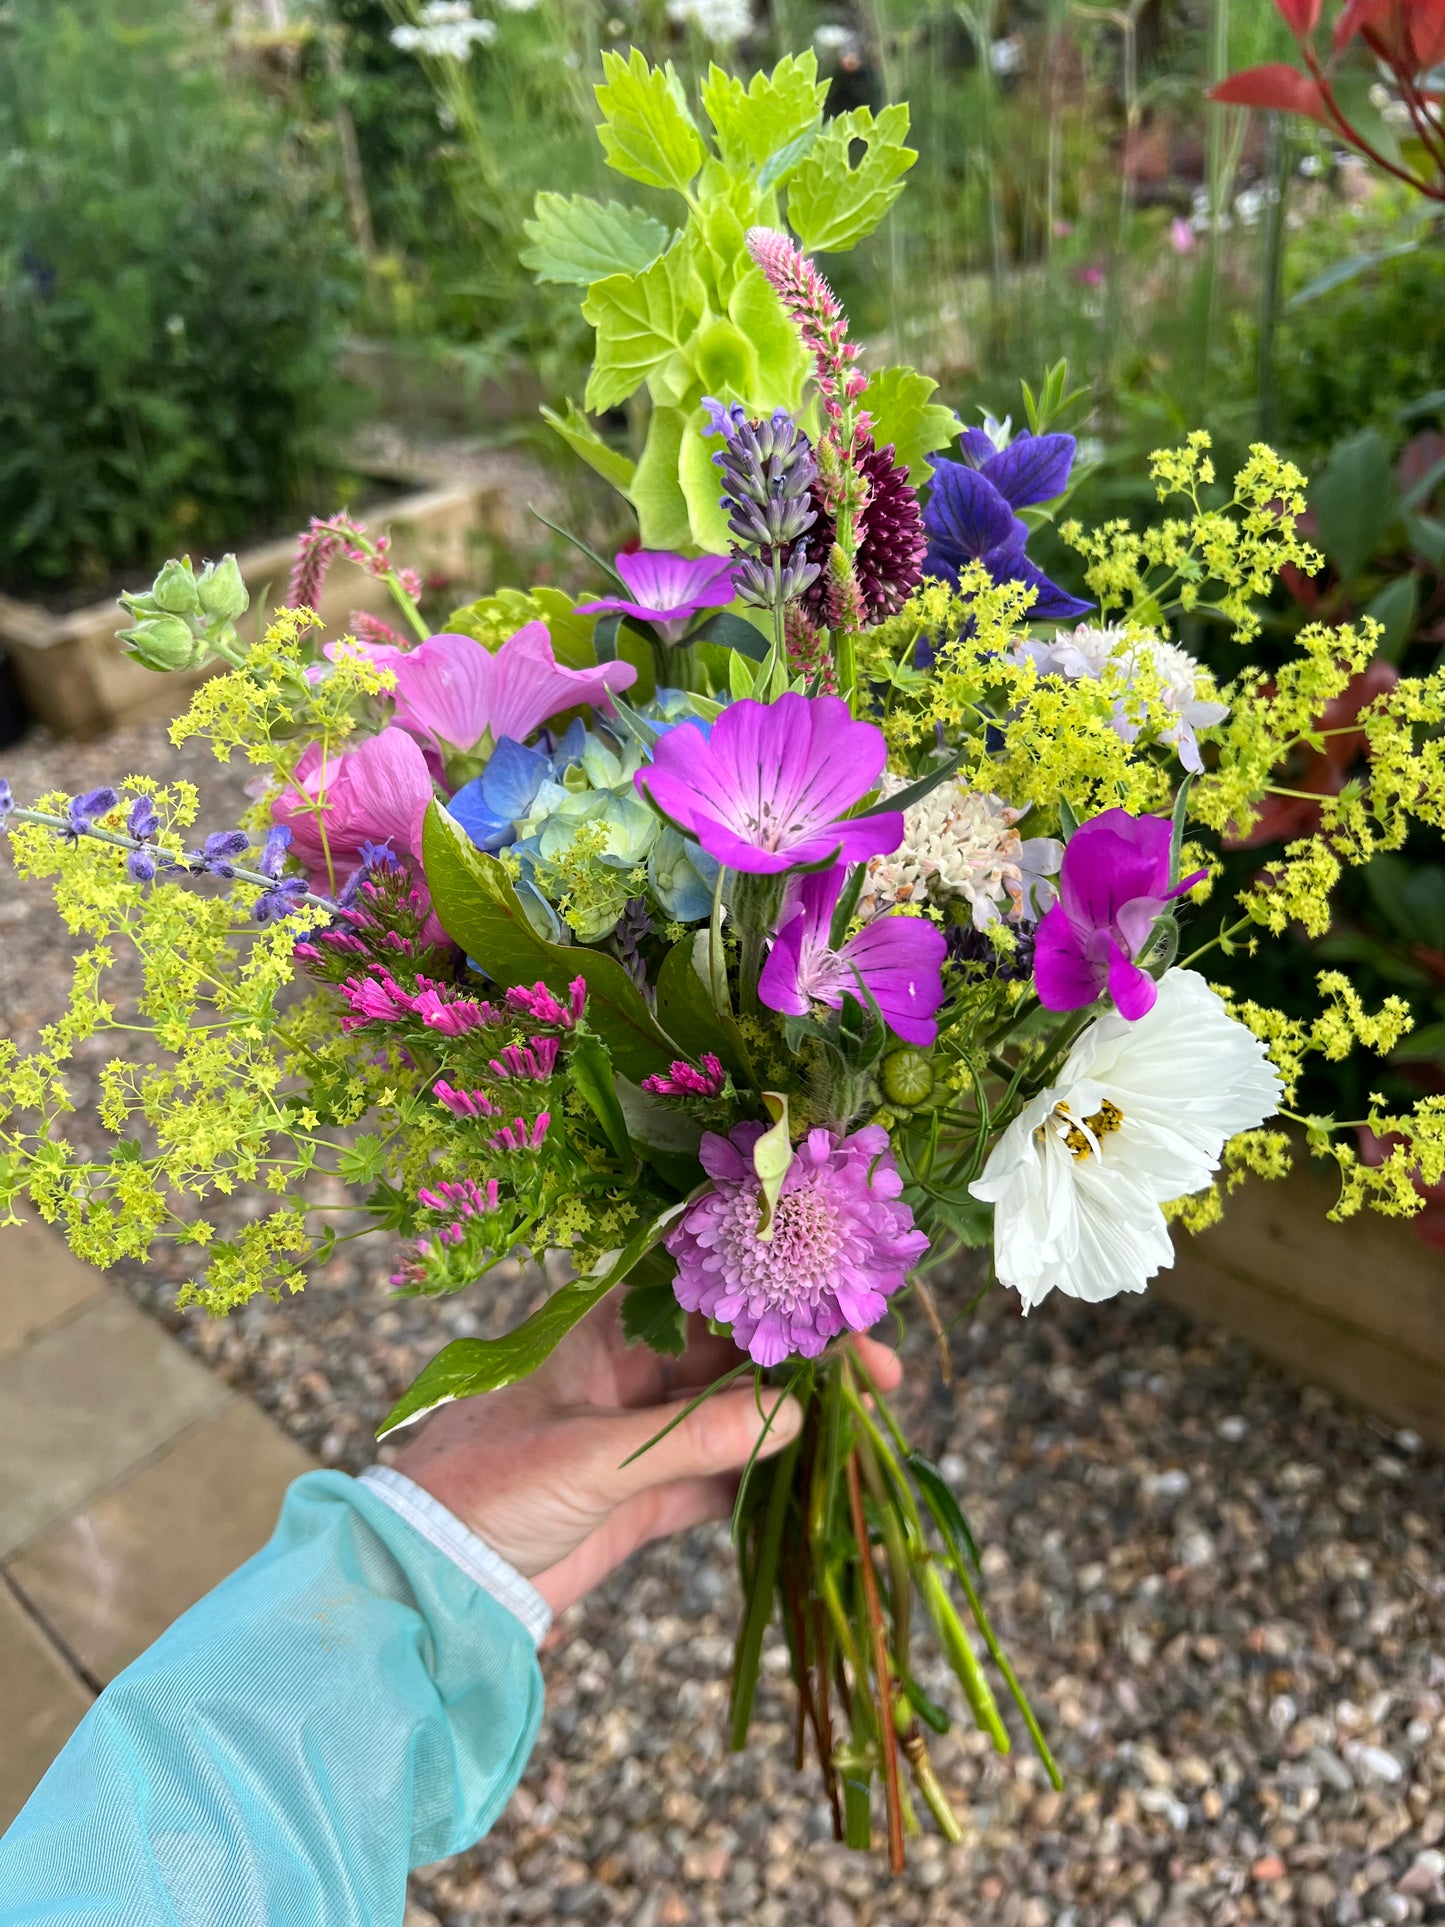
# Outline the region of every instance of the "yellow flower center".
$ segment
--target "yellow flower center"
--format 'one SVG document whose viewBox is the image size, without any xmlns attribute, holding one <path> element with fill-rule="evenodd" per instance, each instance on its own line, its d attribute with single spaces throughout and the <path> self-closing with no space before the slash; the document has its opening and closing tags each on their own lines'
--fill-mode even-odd
<svg viewBox="0 0 1445 1927">
<path fill-rule="evenodd" d="M 1110 1100 L 1104 1099 L 1097 1111 L 1080 1120 L 1073 1117 L 1067 1102 L 1060 1100 L 1055 1106 L 1048 1123 L 1052 1123 L 1073 1157 L 1081 1161 L 1100 1152 L 1100 1140 L 1122 1128 L 1124 1112 Z M 1038 1127 L 1041 1134 L 1047 1127 L 1047 1123 Z"/>
</svg>

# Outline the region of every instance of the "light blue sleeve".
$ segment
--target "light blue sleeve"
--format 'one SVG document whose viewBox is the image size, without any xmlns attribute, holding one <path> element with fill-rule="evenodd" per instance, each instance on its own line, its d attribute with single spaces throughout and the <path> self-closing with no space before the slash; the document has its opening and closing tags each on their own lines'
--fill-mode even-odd
<svg viewBox="0 0 1445 1927">
<path fill-rule="evenodd" d="M 549 1617 L 541 1597 L 432 1498 L 394 1473 L 376 1469 L 357 1481 L 336 1472 L 312 1472 L 291 1485 L 272 1541 L 178 1621 L 102 1693 L 0 1844 L 0 1927 L 394 1927 L 403 1920 L 407 1871 L 472 1845 L 490 1826 L 517 1784 L 538 1730 L 544 1693 L 535 1651 Z"/>
</svg>

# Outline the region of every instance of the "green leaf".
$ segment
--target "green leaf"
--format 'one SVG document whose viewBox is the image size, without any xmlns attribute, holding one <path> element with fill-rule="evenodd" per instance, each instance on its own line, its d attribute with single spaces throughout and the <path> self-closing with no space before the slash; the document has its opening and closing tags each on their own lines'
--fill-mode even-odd
<svg viewBox="0 0 1445 1927">
<path fill-rule="evenodd" d="M 656 1354 L 679 1357 L 686 1349 L 687 1313 L 677 1299 L 673 1283 L 677 1267 L 664 1251 L 655 1248 L 637 1266 L 620 1304 L 620 1326 L 628 1345 L 643 1343 Z"/>
<path fill-rule="evenodd" d="M 693 262 L 693 249 L 685 236 L 640 275 L 615 274 L 591 285 L 581 314 L 597 331 L 594 362 L 584 396 L 585 407 L 599 413 L 629 398 L 649 376 L 690 341 L 704 310 L 704 292 Z"/>
<path fill-rule="evenodd" d="M 814 132 L 820 124 L 828 90 L 827 82 L 817 82 L 817 58 L 811 49 L 800 55 L 786 55 L 769 74 L 755 74 L 747 86 L 714 62 L 701 89 L 702 104 L 714 129 L 720 154 L 730 166 L 764 171 L 788 146 Z M 774 185 L 781 175 L 776 172 L 766 186 Z"/>
<path fill-rule="evenodd" d="M 635 1169 L 635 1158 L 630 1140 L 629 1130 L 614 1080 L 610 1057 L 605 1046 L 597 1036 L 585 1032 L 573 1038 L 567 1056 L 567 1070 L 569 1079 L 598 1120 L 613 1150 L 630 1176 Z"/>
<path fill-rule="evenodd" d="M 1421 244 L 1417 238 L 1376 252 L 1357 255 L 1335 262 L 1294 294 L 1285 304 L 1285 312 L 1292 311 L 1389 261 L 1415 252 Z"/>
<path fill-rule="evenodd" d="M 535 217 L 522 223 L 529 245 L 520 250 L 519 259 L 540 281 L 584 286 L 615 273 L 639 273 L 652 264 L 669 244 L 669 230 L 645 210 L 610 200 L 604 203 L 583 195 L 566 196 L 544 191 L 535 196 Z"/>
<path fill-rule="evenodd" d="M 567 398 L 562 415 L 544 405 L 539 412 L 547 424 L 590 466 L 623 495 L 632 487 L 636 464 L 627 456 L 607 443 L 574 402 Z"/>
<path fill-rule="evenodd" d="M 596 657 L 593 641 L 597 617 L 575 613 L 573 598 L 560 589 L 545 585 L 526 591 L 506 587 L 455 610 L 446 619 L 446 633 L 469 635 L 493 651 L 530 621 L 541 620 L 547 627 L 557 662 L 571 668 L 593 667 Z"/>
<path fill-rule="evenodd" d="M 771 1240 L 773 1216 L 783 1184 L 794 1157 L 789 1129 L 788 1098 L 785 1093 L 763 1092 L 760 1098 L 774 1122 L 756 1141 L 753 1148 L 752 1161 L 762 1189 L 763 1201 L 756 1232 L 759 1242 Z"/>
<path fill-rule="evenodd" d="M 900 791 L 882 798 L 857 814 L 864 817 L 906 810 L 924 799 L 956 772 L 965 753 L 960 749 L 936 767 Z"/>
<path fill-rule="evenodd" d="M 727 516 L 720 504 L 718 471 L 712 460 L 713 448 L 707 436 L 699 405 L 701 390 L 697 401 L 684 411 L 677 461 L 678 480 L 688 513 L 691 544 L 710 553 L 726 553 L 730 542 Z"/>
<path fill-rule="evenodd" d="M 954 1494 L 939 1469 L 915 1449 L 908 1454 L 906 1463 L 915 1481 L 923 1492 L 945 1537 L 953 1541 L 951 1548 L 956 1559 L 960 1561 L 965 1547 L 975 1568 L 981 1570 L 980 1556 L 974 1536 Z"/>
<path fill-rule="evenodd" d="M 678 1047 L 678 1052 L 696 1063 L 707 1052 L 717 1056 L 737 1084 L 745 1089 L 752 1083 L 745 1045 L 733 1018 L 717 1012 L 710 990 L 693 962 L 697 935 L 689 935 L 670 948 L 659 971 L 656 989 L 657 1019 Z"/>
<path fill-rule="evenodd" d="M 649 422 L 647 438 L 627 496 L 637 513 L 642 546 L 656 550 L 678 550 L 693 544 L 692 526 L 687 502 L 679 478 L 679 463 L 687 417 L 681 409 L 654 404 Z"/>
<path fill-rule="evenodd" d="M 767 414 L 780 405 L 795 413 L 800 408 L 810 365 L 809 358 L 777 295 L 758 269 L 750 265 L 737 282 L 728 303 L 729 316 L 755 350 L 757 373 L 753 391 L 735 398 L 744 401 L 754 413 Z"/>
<path fill-rule="evenodd" d="M 1419 609 L 1418 583 L 1414 572 L 1400 576 L 1385 585 L 1368 604 L 1362 613 L 1381 624 L 1384 632 L 1379 642 L 1377 654 L 1389 663 L 1399 663 L 1414 633 Z"/>
<path fill-rule="evenodd" d="M 594 949 L 550 944 L 533 930 L 500 861 L 477 850 L 459 826 L 439 804 L 428 807 L 423 836 L 423 863 L 434 909 L 447 932 L 487 973 L 503 984 L 543 982 L 559 997 L 579 975 L 588 987 L 587 1021 L 606 1045 L 618 1070 L 636 1082 L 664 1068 L 676 1054 L 630 976 L 617 960 Z"/>
<path fill-rule="evenodd" d="M 787 218 L 806 253 L 848 251 L 876 228 L 902 190 L 902 178 L 918 157 L 905 143 L 909 125 L 909 109 L 901 103 L 885 107 L 875 120 L 870 108 L 862 107 L 834 118 L 824 128 L 789 185 Z M 850 148 L 859 141 L 865 148 L 856 165 L 850 165 Z"/>
<path fill-rule="evenodd" d="M 894 445 L 896 461 L 908 467 L 910 483 L 916 488 L 929 480 L 934 468 L 926 457 L 948 446 L 961 432 L 961 423 L 953 410 L 929 400 L 939 384 L 907 366 L 878 370 L 869 378 L 862 403 L 874 420 L 874 440 L 879 447 Z"/>
<path fill-rule="evenodd" d="M 1388 444 L 1376 428 L 1368 428 L 1336 443 L 1310 494 L 1310 506 L 1314 510 L 1320 542 L 1341 580 L 1352 581 L 1371 557 L 1398 510 L 1398 496 L 1394 481 Z"/>
<path fill-rule="evenodd" d="M 528 1376 L 542 1364 L 571 1329 L 646 1257 L 683 1206 L 676 1206 L 644 1226 L 620 1252 L 610 1255 L 604 1266 L 563 1286 L 517 1328 L 499 1340 L 468 1338 L 452 1341 L 428 1364 L 386 1417 L 376 1435 L 380 1439 L 450 1402 L 496 1390 Z"/>
<path fill-rule="evenodd" d="M 757 355 L 752 343 L 729 318 L 715 318 L 704 325 L 695 335 L 689 350 L 690 362 L 704 393 L 722 398 L 751 395 L 756 388 L 758 373 Z M 717 493 L 715 469 L 713 493 Z"/>
<path fill-rule="evenodd" d="M 729 611 L 722 611 L 707 620 L 690 634 L 689 643 L 708 643 L 719 644 L 756 662 L 762 660 L 768 653 L 768 641 L 755 626 L 744 617 Z"/>
<path fill-rule="evenodd" d="M 1426 1026 L 1406 1037 L 1390 1055 L 1390 1062 L 1445 1061 L 1445 1021 L 1441 1021 Z"/>
<path fill-rule="evenodd" d="M 597 132 L 609 165 L 622 174 L 645 185 L 686 193 L 702 164 L 705 150 L 688 113 L 681 84 L 670 62 L 665 69 L 652 69 L 639 49 L 633 48 L 627 61 L 615 50 L 602 53 L 605 81 L 594 89 L 604 118 Z"/>
</svg>

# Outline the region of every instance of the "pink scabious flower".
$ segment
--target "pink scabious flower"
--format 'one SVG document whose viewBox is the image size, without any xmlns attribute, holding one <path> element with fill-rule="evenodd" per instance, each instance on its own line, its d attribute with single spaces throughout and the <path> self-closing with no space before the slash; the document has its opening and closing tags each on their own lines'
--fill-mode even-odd
<svg viewBox="0 0 1445 1927">
<path fill-rule="evenodd" d="M 686 722 L 668 731 L 654 746 L 653 762 L 636 773 L 637 790 L 721 863 L 740 873 L 775 874 L 832 859 L 851 863 L 894 850 L 903 838 L 904 818 L 897 810 L 850 818 L 845 815 L 879 782 L 887 758 L 883 735 L 874 725 L 851 719 L 847 704 L 835 696 L 808 697 L 790 692 L 768 705 L 745 698 L 722 711 L 707 734 L 696 724 Z"/>
<path fill-rule="evenodd" d="M 690 559 L 674 552 L 638 550 L 615 555 L 615 567 L 632 599 L 613 596 L 577 605 L 577 614 L 620 613 L 653 623 L 665 643 L 679 643 L 690 619 L 702 610 L 724 607 L 734 599 L 734 574 L 738 565 L 732 557 L 705 555 Z"/>
<path fill-rule="evenodd" d="M 582 704 L 607 706 L 610 693 L 628 688 L 636 678 L 635 666 L 620 660 L 577 671 L 557 664 L 546 624 L 536 620 L 525 625 L 494 653 L 469 636 L 442 633 L 403 653 L 384 648 L 369 652 L 395 674 L 395 721 L 445 751 L 473 751 L 489 732 L 494 743 L 507 736 L 520 744 L 550 717 Z"/>
<path fill-rule="evenodd" d="M 845 996 L 871 996 L 888 1027 L 905 1042 L 927 1048 L 937 1037 L 935 1014 L 943 1000 L 941 972 L 947 949 L 944 933 L 927 918 L 894 914 L 877 917 L 835 950 L 830 939 L 831 923 L 847 872 L 841 867 L 804 876 L 784 914 L 758 982 L 758 997 L 770 1008 L 792 1016 L 807 1016 L 814 1001 L 839 1010 Z"/>
<path fill-rule="evenodd" d="M 295 768 L 295 784 L 272 803 L 272 822 L 291 828 L 291 851 L 305 867 L 313 890 L 332 892 L 361 864 L 364 846 L 388 844 L 396 857 L 420 860 L 422 825 L 435 790 L 421 749 L 406 731 L 393 727 L 329 760 L 315 742 L 306 749 Z"/>
<path fill-rule="evenodd" d="M 1157 982 L 1136 961 L 1148 942 L 1156 919 L 1168 904 L 1208 875 L 1204 869 L 1170 887 L 1172 823 L 1166 818 L 1150 815 L 1137 818 L 1116 808 L 1092 818 L 1078 828 L 1064 850 L 1059 881 L 1059 899 L 1039 922 L 1035 935 L 1035 989 L 1046 1009 L 1069 1012 L 1092 1004 L 1107 991 L 1122 1017 L 1134 1022 L 1154 1008 Z"/>
<path fill-rule="evenodd" d="M 687 1210 L 665 1242 L 678 1267 L 673 1289 L 682 1307 L 731 1325 L 734 1341 L 760 1365 L 773 1366 L 792 1355 L 817 1356 L 831 1339 L 848 1330 L 865 1330 L 882 1317 L 888 1296 L 904 1284 L 906 1271 L 928 1248 L 928 1238 L 914 1226 L 910 1209 L 899 1201 L 903 1186 L 882 1127 L 866 1126 L 845 1137 L 815 1127 L 798 1147 L 782 1186 L 767 1241 L 758 1236 L 763 1194 L 751 1156 L 764 1125 L 744 1122 L 726 1137 L 705 1133 L 698 1154 L 715 1188 Z"/>
<path fill-rule="evenodd" d="M 668 1074 L 655 1074 L 644 1079 L 640 1088 L 654 1095 L 711 1097 L 719 1095 L 726 1086 L 727 1074 L 719 1059 L 713 1053 L 706 1053 L 700 1058 L 701 1070 L 696 1069 L 684 1060 L 673 1060 Z"/>
</svg>

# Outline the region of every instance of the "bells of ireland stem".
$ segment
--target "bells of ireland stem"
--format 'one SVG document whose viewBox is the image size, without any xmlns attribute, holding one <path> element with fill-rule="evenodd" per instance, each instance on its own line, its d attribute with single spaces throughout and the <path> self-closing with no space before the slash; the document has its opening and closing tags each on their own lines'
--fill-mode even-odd
<svg viewBox="0 0 1445 1927">
<path fill-rule="evenodd" d="M 123 594 L 119 600 L 132 622 L 118 634 L 129 653 L 145 666 L 161 672 L 197 669 L 218 653 L 230 657 L 238 641 L 234 622 L 249 606 L 249 595 L 234 555 L 228 555 L 218 563 L 208 563 L 197 576 L 189 558 L 168 560 L 147 592 Z"/>
</svg>

